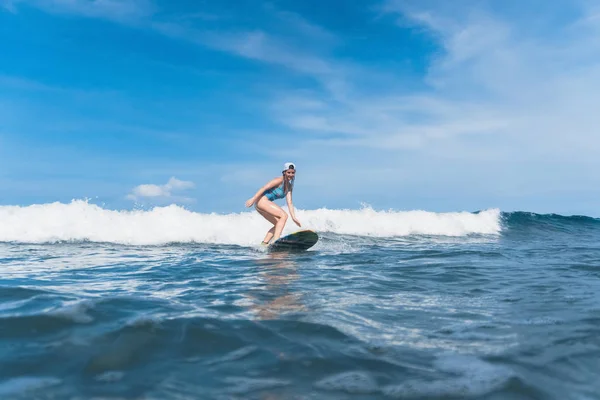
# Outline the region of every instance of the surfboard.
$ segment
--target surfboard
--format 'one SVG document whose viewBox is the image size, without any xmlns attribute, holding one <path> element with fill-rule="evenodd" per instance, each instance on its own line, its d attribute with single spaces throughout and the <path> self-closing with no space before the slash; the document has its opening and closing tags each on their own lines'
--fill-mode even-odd
<svg viewBox="0 0 600 400">
<path fill-rule="evenodd" d="M 316 244 L 318 240 L 318 235 L 315 231 L 309 230 L 304 230 L 300 231 L 297 231 L 283 237 L 281 237 L 276 241 L 268 245 L 268 251 L 303 251 L 308 249 Z"/>
</svg>

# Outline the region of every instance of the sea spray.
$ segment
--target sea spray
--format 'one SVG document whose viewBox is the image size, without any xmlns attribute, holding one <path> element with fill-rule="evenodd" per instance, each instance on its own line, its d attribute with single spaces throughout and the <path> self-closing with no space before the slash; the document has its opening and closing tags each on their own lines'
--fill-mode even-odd
<svg viewBox="0 0 600 400">
<path fill-rule="evenodd" d="M 84 241 L 114 243 L 132 245 L 158 245 L 170 243 L 206 243 L 240 245 L 255 245 L 271 225 L 253 209 L 230 214 L 197 213 L 176 205 L 157 207 L 147 210 L 109 210 L 82 200 L 75 200 L 70 203 L 54 203 L 25 206 L 0 206 L 0 242 L 45 243 L 68 241 Z M 290 218 L 285 227 L 284 234 L 300 229 L 311 229 L 322 232 L 362 236 L 391 237 L 396 236 L 425 235 L 463 236 L 471 234 L 497 234 L 501 231 L 500 211 L 495 209 L 474 213 L 464 212 L 439 213 L 423 211 L 377 211 L 367 206 L 357 210 L 337 209 L 295 210 L 302 225 L 299 229 Z"/>
</svg>

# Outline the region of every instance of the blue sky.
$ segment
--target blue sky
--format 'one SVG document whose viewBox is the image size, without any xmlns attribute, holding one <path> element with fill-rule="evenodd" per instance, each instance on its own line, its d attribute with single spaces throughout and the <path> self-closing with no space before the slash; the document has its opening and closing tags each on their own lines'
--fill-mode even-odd
<svg viewBox="0 0 600 400">
<path fill-rule="evenodd" d="M 176 203 L 200 212 L 237 212 L 245 210 L 244 203 L 264 182 L 278 175 L 284 162 L 295 161 L 299 168 L 294 198 L 297 208 L 359 208 L 365 202 L 377 209 L 455 211 L 493 208 L 599 216 L 600 174 L 600 1 L 432 1 L 424 0 L 290 1 L 0 0 L 0 205 L 26 205 L 85 198 L 113 209 Z"/>
</svg>

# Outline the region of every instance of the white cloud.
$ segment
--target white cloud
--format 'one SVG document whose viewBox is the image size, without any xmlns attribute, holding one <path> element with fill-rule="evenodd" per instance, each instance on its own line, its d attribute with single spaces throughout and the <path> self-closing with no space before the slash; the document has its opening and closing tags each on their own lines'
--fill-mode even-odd
<svg viewBox="0 0 600 400">
<path fill-rule="evenodd" d="M 194 183 L 189 181 L 185 181 L 179 180 L 173 177 L 171 177 L 167 184 L 164 186 L 170 190 L 182 190 L 194 188 Z"/>
<path fill-rule="evenodd" d="M 423 25 L 439 39 L 445 53 L 429 68 L 429 79 L 437 90 L 432 94 L 438 99 L 449 102 L 456 101 L 457 96 L 479 102 L 482 112 L 494 111 L 506 121 L 505 129 L 500 132 L 510 137 L 516 135 L 527 138 L 543 147 L 550 142 L 549 137 L 571 148 L 571 135 L 577 135 L 580 140 L 585 140 L 597 150 L 600 143 L 594 128 L 600 121 L 593 110 L 600 101 L 600 57 L 596 54 L 590 54 L 587 49 L 598 49 L 599 41 L 590 26 L 581 26 L 580 21 L 588 21 L 590 17 L 586 8 L 580 8 L 581 17 L 559 25 L 555 23 L 535 32 L 528 31 L 527 26 L 512 22 L 502 15 L 492 15 L 482 10 L 462 8 L 450 10 L 432 8 L 423 10 L 417 7 L 407 10 L 404 2 L 389 2 L 398 6 L 397 11 Z M 482 115 L 468 112 L 472 117 Z M 418 17 L 427 13 L 429 18 Z"/>
<path fill-rule="evenodd" d="M 334 35 L 296 14 L 271 8 L 272 13 L 290 26 L 290 30 L 306 40 L 305 46 L 259 29 L 242 32 L 208 31 L 172 20 L 152 18 L 155 7 L 149 0 L 126 1 L 122 0 L 20 0 L 29 2 L 45 10 L 111 19 L 122 22 L 136 20 L 168 36 L 194 42 L 243 57 L 280 66 L 294 72 L 310 76 L 321 84 L 321 90 L 298 96 L 285 91 L 273 99 L 273 117 L 292 130 L 322 134 L 338 134 L 333 138 L 320 137 L 321 142 L 338 145 L 343 137 L 350 138 L 345 145 L 422 149 L 433 143 L 475 134 L 505 134 L 507 140 L 525 130 L 549 128 L 553 132 L 568 119 L 595 123 L 586 113 L 597 104 L 598 46 L 597 34 L 598 3 L 593 1 L 582 2 L 582 18 L 563 26 L 548 25 L 547 30 L 556 32 L 548 42 L 532 28 L 531 21 L 522 17 L 508 19 L 484 9 L 486 2 L 467 1 L 451 5 L 437 1 L 387 0 L 380 8 L 384 13 L 397 16 L 403 28 L 410 26 L 429 32 L 443 50 L 429 67 L 426 81 L 430 87 L 419 92 L 408 90 L 396 77 L 388 78 L 375 68 L 319 55 L 312 43 L 338 41 Z M 536 25 L 543 25 L 545 13 L 552 12 L 552 7 L 530 10 L 536 16 Z M 383 89 L 373 95 L 354 83 L 361 80 L 366 88 L 375 82 Z M 591 133 L 588 125 L 580 126 L 578 132 L 588 138 Z M 310 106 L 284 107 L 295 100 Z M 524 8 L 521 13 L 526 16 L 528 9 Z"/>
<path fill-rule="evenodd" d="M 345 162 L 350 174 L 368 177 L 363 183 L 356 179 L 347 181 L 339 190 L 375 181 L 391 186 L 398 183 L 397 175 L 386 172 L 410 167 L 410 179 L 430 188 L 451 187 L 451 179 L 501 192 L 512 187 L 514 193 L 551 185 L 569 187 L 578 182 L 583 189 L 600 183 L 593 174 L 600 166 L 596 156 L 600 150 L 598 105 L 600 101 L 600 77 L 599 2 L 538 2 L 533 6 L 519 3 L 518 15 L 506 16 L 508 5 L 483 1 L 448 2 L 424 0 L 388 0 L 382 7 L 387 16 L 397 17 L 400 29 L 413 28 L 420 35 L 425 34 L 440 47 L 421 82 L 421 76 L 413 76 L 419 85 L 408 85 L 399 74 L 346 57 L 344 61 L 328 56 L 324 46 L 312 46 L 319 41 L 335 42 L 337 38 L 298 15 L 280 12 L 298 34 L 295 40 L 261 29 L 242 32 L 208 31 L 172 20 L 145 17 L 152 13 L 152 6 L 145 2 L 62 0 L 25 0 L 49 11 L 74 13 L 119 21 L 143 20 L 147 27 L 168 36 L 273 65 L 313 78 L 320 86 L 304 92 L 269 88 L 268 93 L 275 93 L 268 109 L 269 115 L 293 132 L 294 145 L 280 150 L 298 160 L 295 154 L 303 154 L 306 165 Z M 164 185 L 139 185 L 128 198 L 170 198 L 173 191 L 185 189 L 187 183 L 173 179 Z M 561 174 L 546 175 L 550 165 L 559 166 Z M 562 7 L 570 8 L 570 12 L 561 12 Z"/>
<path fill-rule="evenodd" d="M 129 195 L 131 199 L 135 200 L 139 197 L 169 197 L 170 193 L 165 187 L 153 184 L 143 184 L 138 186 L 133 189 L 133 194 Z"/>
<path fill-rule="evenodd" d="M 172 201 L 190 202 L 194 199 L 183 197 L 175 196 L 173 192 L 181 191 L 194 188 L 195 186 L 193 182 L 180 180 L 172 176 L 167 183 L 163 185 L 149 184 L 141 184 L 134 188 L 131 193 L 126 196 L 127 199 L 137 201 L 146 198 L 163 201 L 174 200 Z"/>
<path fill-rule="evenodd" d="M 600 63 L 597 27 L 589 22 L 597 18 L 597 7 L 580 8 L 581 18 L 558 25 L 548 16 L 553 10 L 522 10 L 546 17 L 535 21 L 540 25 L 533 29 L 529 20 L 512 19 L 485 9 L 484 2 L 462 2 L 446 7 L 445 3 L 425 1 L 387 1 L 383 9 L 399 17 L 404 28 L 410 23 L 428 34 L 441 48 L 428 69 L 425 81 L 427 86 L 418 90 L 407 90 L 404 84 L 392 78 L 377 92 L 362 90 L 351 80 L 367 81 L 379 75 L 376 68 L 364 68 L 365 74 L 358 74 L 351 68 L 345 68 L 339 78 L 348 90 L 334 96 L 328 90 L 308 92 L 300 95 L 284 91 L 273 101 L 272 114 L 293 131 L 318 133 L 317 141 L 322 144 L 366 146 L 392 150 L 411 149 L 426 154 L 451 145 L 466 159 L 473 157 L 474 144 L 491 152 L 503 152 L 504 161 L 508 162 L 518 153 L 536 158 L 553 154 L 564 160 L 582 151 L 590 158 L 600 147 L 596 127 L 600 125 L 600 117 L 594 110 L 600 102 Z M 486 138 L 472 140 L 474 135 Z M 321 60 L 328 65 L 335 65 L 327 60 Z M 541 21 L 550 21 L 544 27 Z"/>
</svg>

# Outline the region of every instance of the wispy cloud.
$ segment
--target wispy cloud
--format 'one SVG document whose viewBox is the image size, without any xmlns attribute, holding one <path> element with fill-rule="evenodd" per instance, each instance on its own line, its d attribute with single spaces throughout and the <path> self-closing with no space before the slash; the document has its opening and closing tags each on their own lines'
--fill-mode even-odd
<svg viewBox="0 0 600 400">
<path fill-rule="evenodd" d="M 306 49 L 290 43 L 277 36 L 260 29 L 241 31 L 216 31 L 204 30 L 168 21 L 157 21 L 152 23 L 152 28 L 170 37 L 193 42 L 203 46 L 251 60 L 281 67 L 291 72 L 310 77 L 327 89 L 330 94 L 342 99 L 347 89 L 346 78 L 350 72 L 350 66 L 344 63 L 336 62 L 312 53 Z"/>
<path fill-rule="evenodd" d="M 392 150 L 404 147 L 426 152 L 433 146 L 445 146 L 475 135 L 486 137 L 488 147 L 494 148 L 496 140 L 508 144 L 514 150 L 503 155 L 509 161 L 513 154 L 526 151 L 533 157 L 554 152 L 565 158 L 582 149 L 588 154 L 599 149 L 600 144 L 595 128 L 600 122 L 593 110 L 595 104 L 600 104 L 600 57 L 584 49 L 597 48 L 598 42 L 588 22 L 597 14 L 591 8 L 581 8 L 581 19 L 565 22 L 562 26 L 550 25 L 532 32 L 525 21 L 520 25 L 484 8 L 481 2 L 466 2 L 446 7 L 439 2 L 387 1 L 383 7 L 386 12 L 398 16 L 401 27 L 413 26 L 427 33 L 440 47 L 440 52 L 429 67 L 426 78 L 427 88 L 409 92 L 392 80 L 388 87 L 374 94 L 367 93 L 352 85 L 348 75 L 344 81 L 351 88 L 342 99 L 329 99 L 326 92 L 312 91 L 299 96 L 282 93 L 273 106 L 274 114 L 292 130 L 326 134 L 320 142 L 341 145 L 373 146 Z M 470 159 L 473 145 L 464 142 L 464 159 Z M 555 34 L 545 35 L 555 28 L 565 33 L 558 41 Z M 377 70 L 365 68 L 366 72 L 377 76 Z"/>
<path fill-rule="evenodd" d="M 149 0 L 17 0 L 21 3 L 26 3 L 51 13 L 79 15 L 84 17 L 99 18 L 153 30 L 172 38 L 188 41 L 217 50 L 265 63 L 280 66 L 290 71 L 312 77 L 323 85 L 332 94 L 342 97 L 347 89 L 345 81 L 351 66 L 345 63 L 338 62 L 312 53 L 311 50 L 336 43 L 336 36 L 319 26 L 310 22 L 298 14 L 278 9 L 271 5 L 264 6 L 288 31 L 289 35 L 282 35 L 281 32 L 271 33 L 262 28 L 250 29 L 209 29 L 199 24 L 194 24 L 194 19 L 215 21 L 219 17 L 210 13 L 192 13 L 184 15 L 166 16 L 157 16 L 157 6 Z M 15 11 L 17 2 L 7 3 Z"/>
<path fill-rule="evenodd" d="M 135 187 L 130 194 L 125 197 L 129 200 L 138 201 L 145 199 L 149 199 L 162 202 L 169 201 L 176 201 L 189 203 L 193 201 L 193 198 L 183 197 L 175 195 L 176 192 L 183 191 L 194 188 L 195 186 L 194 182 L 180 180 L 172 176 L 167 183 L 162 185 L 152 184 L 142 184 Z"/>
<path fill-rule="evenodd" d="M 94 18 L 100 18 L 107 19 L 119 22 L 133 22 L 152 15 L 156 10 L 151 0 L 49 0 L 8 0 L 9 7 L 14 11 L 18 3 L 27 3 L 51 13 L 62 14 L 70 14 Z"/>
<path fill-rule="evenodd" d="M 352 68 L 347 68 L 341 78 L 348 89 L 335 99 L 327 90 L 282 91 L 271 104 L 271 115 L 298 135 L 295 142 L 298 154 L 308 153 L 312 156 L 297 160 L 309 165 L 315 158 L 326 171 L 350 168 L 353 178 L 356 172 L 352 167 L 359 159 L 365 179 L 336 180 L 346 191 L 378 187 L 422 190 L 423 182 L 435 183 L 436 190 L 458 191 L 476 196 L 492 193 L 499 197 L 518 192 L 521 196 L 554 193 L 600 184 L 600 179 L 589 172 L 591 168 L 598 168 L 597 154 L 600 150 L 600 117 L 595 110 L 600 102 L 600 65 L 598 27 L 594 22 L 599 10 L 588 3 L 572 5 L 574 18 L 554 14 L 549 10 L 532 25 L 526 15 L 516 19 L 486 8 L 483 2 L 453 3 L 447 7 L 439 2 L 422 2 L 391 1 L 384 4 L 387 14 L 398 18 L 399 30 L 409 26 L 430 37 L 440 48 L 428 67 L 423 89 L 409 90 L 393 79 L 377 92 L 367 91 L 353 84 L 354 79 L 368 80 L 379 73 L 375 67 L 361 66 L 364 75 L 352 74 Z M 540 11 L 526 8 L 522 12 L 532 18 L 541 15 Z M 321 171 L 315 171 L 307 181 L 316 182 Z"/>
<path fill-rule="evenodd" d="M 305 165 L 318 162 L 321 167 L 354 166 L 361 160 L 360 176 L 365 178 L 362 184 L 395 184 L 401 179 L 424 180 L 450 186 L 447 179 L 463 174 L 460 180 L 475 187 L 485 173 L 504 182 L 497 190 L 510 185 L 522 190 L 537 168 L 538 177 L 550 162 L 587 163 L 587 167 L 600 167 L 596 160 L 600 145 L 597 128 L 600 124 L 597 107 L 600 102 L 600 58 L 599 23 L 600 7 L 598 1 L 560 2 L 560 7 L 544 2 L 535 3 L 544 7 L 519 6 L 519 15 L 509 15 L 508 8 L 497 2 L 468 0 L 458 2 L 399 0 L 389 0 L 379 3 L 380 23 L 396 22 L 399 29 L 411 29 L 419 35 L 425 35 L 437 48 L 423 76 L 413 76 L 419 85 L 409 85 L 391 69 L 348 56 L 342 59 L 332 49 L 345 40 L 299 14 L 273 8 L 268 11 L 286 27 L 211 25 L 210 29 L 201 22 L 219 20 L 213 13 L 189 14 L 186 18 L 158 14 L 156 6 L 148 1 L 87 0 L 20 0 L 50 12 L 100 18 L 144 27 L 174 39 L 185 41 L 279 68 L 294 75 L 311 78 L 311 84 L 295 90 L 270 86 L 256 102 L 265 105 L 265 115 L 280 125 L 294 142 L 280 151 Z M 169 197 L 176 190 L 166 185 L 140 185 L 130 193 L 130 199 Z M 2 2 L 5 8 L 18 11 L 18 1 Z M 554 175 L 559 186 L 573 175 Z M 411 175 L 394 173 L 400 166 L 415 172 Z M 358 185 L 355 179 L 346 179 L 342 186 Z M 322 172 L 315 168 L 314 177 Z M 28 82 L 12 82 L 23 86 Z"/>
<path fill-rule="evenodd" d="M 319 48 L 341 44 L 340 38 L 325 28 L 314 23 L 297 13 L 277 8 L 273 3 L 265 3 L 264 8 L 269 11 L 294 34 L 292 37 L 300 38 L 303 40 L 310 40 L 312 44 L 316 44 Z"/>
<path fill-rule="evenodd" d="M 310 45 L 299 46 L 297 39 L 293 44 L 282 36 L 259 29 L 241 31 L 209 30 L 173 19 L 153 17 L 157 7 L 149 1 L 99 0 L 21 0 L 51 12 L 75 14 L 124 22 L 135 20 L 154 30 L 173 38 L 190 41 L 245 58 L 279 66 L 293 72 L 313 77 L 322 89 L 293 95 L 283 92 L 274 98 L 271 109 L 274 118 L 290 129 L 328 135 L 320 139 L 337 146 L 340 138 L 348 138 L 345 145 L 372 146 L 383 148 L 422 148 L 432 142 L 463 135 L 482 134 L 500 134 L 504 130 L 509 136 L 541 122 L 542 115 L 549 113 L 554 117 L 559 114 L 572 119 L 582 109 L 587 110 L 598 98 L 598 91 L 586 90 L 574 100 L 571 96 L 581 87 L 597 81 L 597 58 L 583 49 L 599 47 L 592 38 L 599 7 L 595 2 L 582 3 L 581 18 L 559 28 L 567 34 L 558 42 L 545 42 L 543 37 L 528 37 L 526 28 L 515 24 L 485 9 L 485 3 L 470 1 L 451 6 L 441 2 L 389 0 L 381 3 L 380 10 L 389 15 L 396 15 L 401 27 L 413 26 L 430 33 L 432 40 L 437 41 L 443 50 L 429 68 L 427 78 L 429 89 L 419 93 L 405 91 L 400 83 L 390 80 L 383 90 L 375 94 L 366 93 L 352 83 L 359 77 L 364 81 L 376 80 L 380 72 L 376 68 L 363 66 L 358 62 L 341 62 L 330 56 L 314 53 Z M 298 14 L 266 6 L 271 13 L 289 25 L 293 31 L 309 44 L 325 41 L 336 42 L 336 36 Z M 566 97 L 577 102 L 577 107 L 563 104 Z M 577 70 L 579 76 L 568 76 L 573 69 Z"/>
<path fill-rule="evenodd" d="M 346 145 L 365 146 L 393 150 L 400 148 L 419 148 L 426 145 L 428 141 L 445 139 L 460 135 L 494 132 L 508 124 L 500 114 L 474 102 L 455 102 L 443 100 L 430 95 L 403 95 L 357 96 L 347 97 L 344 102 L 319 102 L 320 94 L 316 93 L 303 97 L 284 95 L 273 107 L 274 113 L 279 116 L 281 122 L 294 130 L 313 132 L 320 135 L 325 144 L 328 137 L 344 139 Z"/>
</svg>

